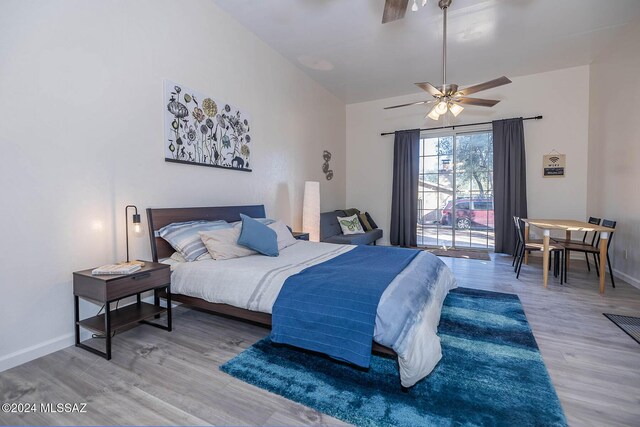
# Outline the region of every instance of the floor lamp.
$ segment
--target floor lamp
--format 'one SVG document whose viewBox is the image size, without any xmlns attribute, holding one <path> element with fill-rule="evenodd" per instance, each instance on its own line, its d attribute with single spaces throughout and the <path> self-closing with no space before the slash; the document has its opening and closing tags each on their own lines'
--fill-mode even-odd
<svg viewBox="0 0 640 427">
<path fill-rule="evenodd" d="M 309 233 L 309 240 L 315 242 L 319 242 L 320 238 L 320 193 L 319 182 L 311 181 L 305 182 L 303 209 L 303 230 L 305 233 Z"/>
</svg>

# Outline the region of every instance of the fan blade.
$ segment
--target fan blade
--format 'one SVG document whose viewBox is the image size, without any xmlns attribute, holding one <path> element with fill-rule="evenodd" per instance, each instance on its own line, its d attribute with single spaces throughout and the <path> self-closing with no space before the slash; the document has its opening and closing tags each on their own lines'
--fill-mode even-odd
<svg viewBox="0 0 640 427">
<path fill-rule="evenodd" d="M 417 102 L 404 104 L 387 107 L 384 107 L 385 110 L 409 106 L 425 104 L 432 102 L 433 101 L 420 101 L 422 102 Z"/>
<path fill-rule="evenodd" d="M 396 21 L 394 20 L 402 19 L 405 15 L 409 0 L 386 0 L 382 21 L 383 24 L 389 22 Z"/>
<path fill-rule="evenodd" d="M 487 82 L 486 82 L 465 88 L 457 92 L 464 96 L 496 87 L 504 85 L 511 83 L 511 80 L 504 76 L 501 77 Z"/>
<path fill-rule="evenodd" d="M 416 85 L 433 96 L 436 97 L 440 97 L 445 95 L 438 89 L 431 84 L 427 82 L 423 82 L 421 83 L 415 83 L 415 86 Z"/>
<path fill-rule="evenodd" d="M 454 100 L 453 102 L 470 105 L 488 107 L 492 107 L 496 105 L 496 104 L 500 102 L 499 100 L 494 100 L 475 98 L 463 97 Z"/>
</svg>

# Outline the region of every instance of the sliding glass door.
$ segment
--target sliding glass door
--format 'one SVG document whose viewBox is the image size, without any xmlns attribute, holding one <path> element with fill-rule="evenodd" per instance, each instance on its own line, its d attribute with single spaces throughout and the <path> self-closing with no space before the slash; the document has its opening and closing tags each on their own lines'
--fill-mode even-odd
<svg viewBox="0 0 640 427">
<path fill-rule="evenodd" d="M 492 249 L 494 244 L 493 212 L 493 147 L 491 131 L 476 131 L 425 136 L 421 139 L 420 156 L 420 169 L 418 191 L 418 245 L 443 247 Z"/>
</svg>

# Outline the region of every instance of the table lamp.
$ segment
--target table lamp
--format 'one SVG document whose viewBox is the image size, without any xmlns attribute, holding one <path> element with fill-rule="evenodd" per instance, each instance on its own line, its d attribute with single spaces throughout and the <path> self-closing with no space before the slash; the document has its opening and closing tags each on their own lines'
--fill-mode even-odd
<svg viewBox="0 0 640 427">
<path fill-rule="evenodd" d="M 129 224 L 128 215 L 128 210 L 133 207 L 134 213 L 132 217 L 132 221 L 134 225 L 134 233 L 138 236 L 141 232 L 141 217 L 138 212 L 137 207 L 133 205 L 127 205 L 125 208 L 125 219 L 126 241 L 126 262 L 130 262 L 129 255 L 129 233 L 128 222 Z"/>
</svg>

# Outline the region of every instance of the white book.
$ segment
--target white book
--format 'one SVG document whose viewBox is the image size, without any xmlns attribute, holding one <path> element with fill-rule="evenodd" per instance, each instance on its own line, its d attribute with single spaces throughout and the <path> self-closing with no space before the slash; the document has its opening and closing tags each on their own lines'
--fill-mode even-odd
<svg viewBox="0 0 640 427">
<path fill-rule="evenodd" d="M 139 270 L 142 268 L 140 264 L 111 264 L 109 265 L 105 265 L 92 270 L 92 275 L 125 275 L 130 274 Z"/>
</svg>

